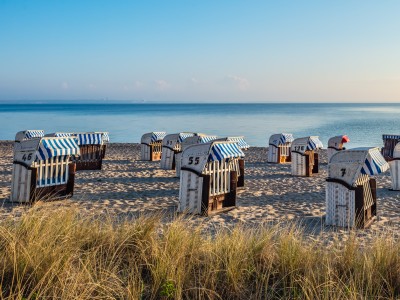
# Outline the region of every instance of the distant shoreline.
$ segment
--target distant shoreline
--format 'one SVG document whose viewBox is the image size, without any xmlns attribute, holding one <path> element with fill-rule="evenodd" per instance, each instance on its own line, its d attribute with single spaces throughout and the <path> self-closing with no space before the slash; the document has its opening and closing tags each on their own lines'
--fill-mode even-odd
<svg viewBox="0 0 400 300">
<path fill-rule="evenodd" d="M 121 104 L 144 105 L 312 105 L 316 104 L 321 105 L 360 105 L 384 105 L 382 106 L 391 105 L 400 105 L 400 102 L 361 102 L 342 102 L 338 101 L 326 102 L 311 101 L 307 102 L 285 101 L 257 102 L 247 102 L 243 101 L 239 102 L 223 102 L 213 101 L 191 102 L 167 101 L 150 101 L 128 100 L 87 100 L 81 99 L 83 100 L 0 100 L 0 105 L 16 105 L 33 104 L 37 105 L 50 104 L 68 104 L 83 105 L 92 104 L 97 105 L 101 104 L 108 105 Z"/>
</svg>

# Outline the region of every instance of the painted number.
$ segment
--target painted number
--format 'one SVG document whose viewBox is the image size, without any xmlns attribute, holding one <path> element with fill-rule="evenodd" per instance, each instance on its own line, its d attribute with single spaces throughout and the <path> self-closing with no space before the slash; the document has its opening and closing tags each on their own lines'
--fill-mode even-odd
<svg viewBox="0 0 400 300">
<path fill-rule="evenodd" d="M 344 168 L 341 169 L 342 175 L 342 177 L 344 177 L 346 173 L 346 169 Z"/>
<path fill-rule="evenodd" d="M 27 161 L 31 160 L 32 156 L 32 153 L 27 154 L 29 155 L 25 154 L 23 155 L 22 160 L 24 161 L 26 161 L 29 160 Z"/>
<path fill-rule="evenodd" d="M 294 151 L 303 151 L 304 150 L 304 146 L 295 146 L 294 149 Z"/>
<path fill-rule="evenodd" d="M 194 165 L 198 165 L 199 163 L 199 157 L 189 157 L 189 162 L 188 164 L 190 165 L 194 163 Z"/>
</svg>

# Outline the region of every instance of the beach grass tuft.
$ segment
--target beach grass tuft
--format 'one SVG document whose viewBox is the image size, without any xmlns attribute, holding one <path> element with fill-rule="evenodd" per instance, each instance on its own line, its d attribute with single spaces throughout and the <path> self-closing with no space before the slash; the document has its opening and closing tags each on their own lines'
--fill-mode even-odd
<svg viewBox="0 0 400 300">
<path fill-rule="evenodd" d="M 333 243 L 329 247 L 306 237 L 298 226 L 282 225 L 254 228 L 249 228 L 239 225 L 229 229 L 222 229 L 210 235 L 179 217 L 165 225 L 160 216 L 148 216 L 124 221 L 105 214 L 95 215 L 81 212 L 72 208 L 59 208 L 46 211 L 34 207 L 17 219 L 4 219 L 0 223 L 0 299 L 43 299 L 48 298 L 71 299 L 365 299 L 388 299 L 400 297 L 400 243 L 388 234 L 375 237 L 367 246 L 350 233 L 346 241 Z"/>
</svg>

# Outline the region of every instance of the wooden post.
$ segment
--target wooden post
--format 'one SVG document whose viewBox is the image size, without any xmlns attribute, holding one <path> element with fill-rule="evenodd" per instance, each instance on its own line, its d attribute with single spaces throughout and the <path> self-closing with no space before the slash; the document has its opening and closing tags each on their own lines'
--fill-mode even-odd
<svg viewBox="0 0 400 300">
<path fill-rule="evenodd" d="M 31 174 L 30 191 L 29 201 L 32 202 L 36 201 L 36 193 L 37 181 L 37 177 L 38 169 L 36 168 L 30 168 Z"/>
<path fill-rule="evenodd" d="M 232 207 L 236 206 L 236 202 L 237 186 L 238 179 L 236 171 L 231 171 L 230 174 L 230 191 L 224 202 L 224 207 Z"/>
<path fill-rule="evenodd" d="M 281 153 L 281 148 L 279 145 L 277 148 L 277 158 L 276 163 L 280 164 L 281 162 L 282 164 Z"/>
<path fill-rule="evenodd" d="M 245 162 L 244 159 L 239 159 L 238 161 L 239 165 L 240 175 L 238 178 L 237 187 L 244 187 L 245 184 L 244 169 Z"/>
<path fill-rule="evenodd" d="M 318 153 L 314 153 L 314 163 L 312 171 L 313 174 L 317 174 L 319 171 L 319 155 Z"/>
<path fill-rule="evenodd" d="M 372 217 L 373 217 L 377 216 L 377 186 L 376 179 L 374 178 L 370 178 L 369 184 L 370 183 L 371 192 L 374 202 L 372 206 L 371 207 L 371 211 Z"/>
<path fill-rule="evenodd" d="M 209 214 L 210 210 L 209 204 L 210 192 L 210 175 L 202 175 L 203 179 L 202 191 L 201 208 L 201 214 L 206 216 Z"/>
<path fill-rule="evenodd" d="M 364 228 L 365 224 L 364 207 L 364 196 L 363 185 L 358 185 L 355 190 L 355 224 L 357 228 Z"/>
<path fill-rule="evenodd" d="M 75 176 L 76 168 L 76 164 L 74 163 L 70 163 L 69 166 L 69 175 L 66 188 L 66 195 L 70 195 L 71 197 L 73 196 L 74 186 Z"/>
</svg>

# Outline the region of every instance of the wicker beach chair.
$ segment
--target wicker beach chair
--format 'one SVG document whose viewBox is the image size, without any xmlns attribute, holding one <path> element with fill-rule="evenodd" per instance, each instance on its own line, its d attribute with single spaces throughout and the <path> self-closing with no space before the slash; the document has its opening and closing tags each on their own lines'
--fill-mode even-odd
<svg viewBox="0 0 400 300">
<path fill-rule="evenodd" d="M 79 156 L 79 148 L 76 142 L 73 138 L 65 137 L 34 137 L 24 138 L 25 134 L 19 131 L 16 136 L 14 151 L 14 156 L 12 178 L 11 196 L 10 201 L 15 202 L 27 203 L 39 200 L 52 200 L 71 197 L 73 194 L 75 170 L 75 163 L 71 161 L 72 156 Z"/>
<path fill-rule="evenodd" d="M 237 161 L 245 156 L 237 144 L 232 142 L 214 141 L 210 143 L 192 145 L 185 149 L 182 155 L 182 162 L 180 182 L 180 189 L 178 211 L 195 214 L 208 215 L 229 210 L 236 206 L 237 179 L 238 179 Z"/>
<path fill-rule="evenodd" d="M 196 133 L 188 132 L 182 132 L 180 133 L 169 134 L 164 137 L 162 144 L 162 148 L 161 163 L 160 165 L 162 169 L 169 170 L 175 170 L 176 164 L 176 154 L 181 153 L 181 145 L 184 140 L 189 137 L 196 136 Z"/>
<path fill-rule="evenodd" d="M 396 135 L 384 134 L 382 135 L 384 146 L 381 150 L 381 152 L 384 157 L 387 161 L 389 161 L 393 158 L 393 154 L 395 146 L 400 142 L 400 135 Z"/>
<path fill-rule="evenodd" d="M 376 180 L 369 177 L 387 171 L 389 166 L 381 154 L 378 148 L 355 148 L 338 152 L 333 155 L 328 166 L 328 176 L 326 188 L 326 225 L 332 225 L 350 228 L 354 227 L 361 228 L 369 227 L 377 213 Z"/>
<path fill-rule="evenodd" d="M 331 137 L 328 141 L 327 156 L 328 154 L 328 164 L 330 160 L 330 159 L 333 155 L 339 151 L 345 150 L 344 144 L 350 142 L 350 139 L 345 135 L 341 135 L 339 136 Z"/>
<path fill-rule="evenodd" d="M 165 136 L 166 136 L 166 132 L 151 132 L 143 135 L 141 139 L 141 160 L 148 161 L 157 161 L 161 160 L 162 150 L 162 141 Z"/>
<path fill-rule="evenodd" d="M 267 162 L 272 163 L 284 163 L 291 162 L 291 145 L 294 139 L 292 134 L 284 133 L 275 134 L 270 137 L 269 142 L 268 155 Z"/>
<path fill-rule="evenodd" d="M 318 153 L 315 151 L 323 147 L 322 143 L 317 136 L 310 136 L 296 139 L 292 142 L 291 149 L 291 174 L 295 176 L 304 176 L 308 177 L 318 173 L 319 163 L 319 158 Z"/>
</svg>

